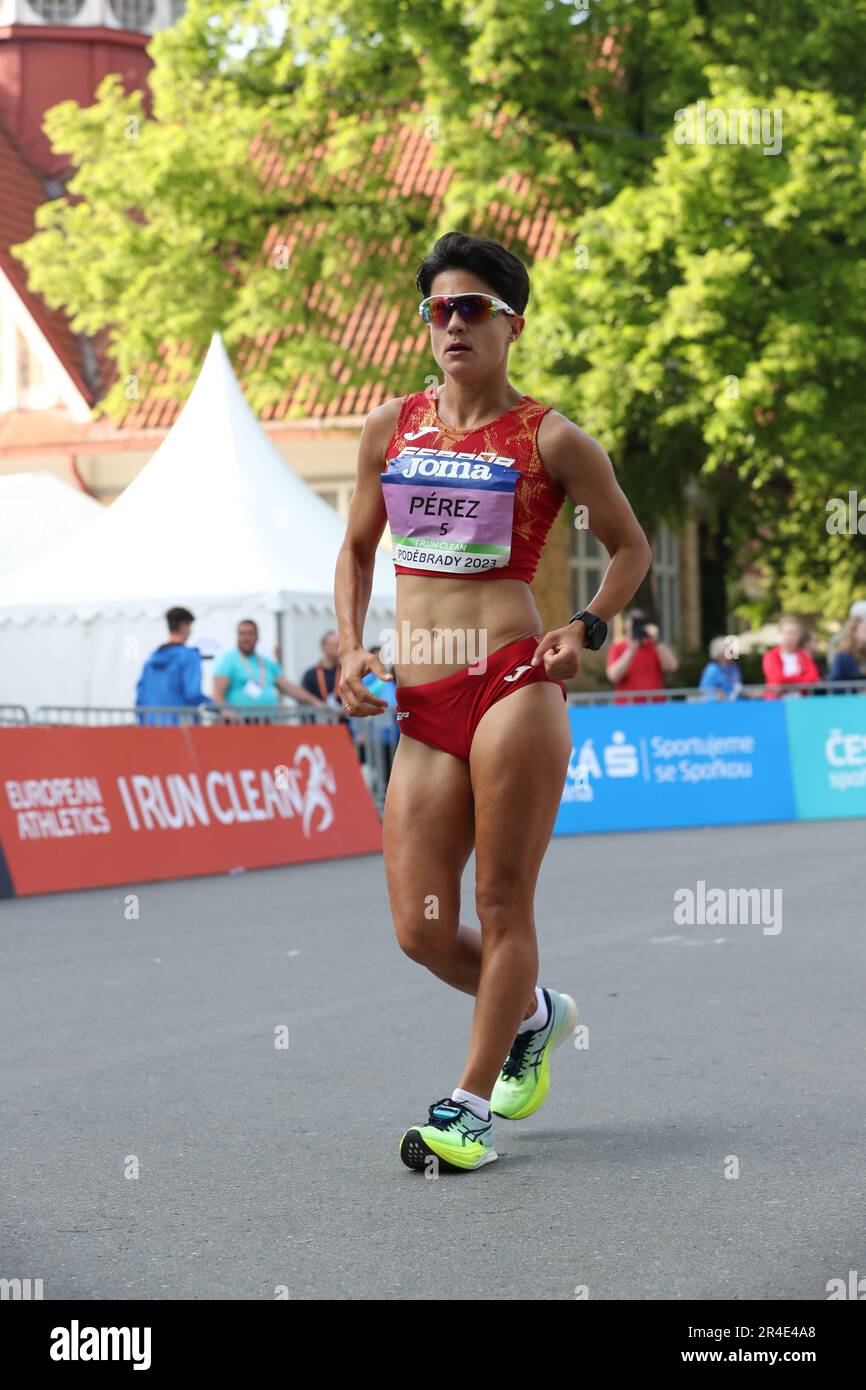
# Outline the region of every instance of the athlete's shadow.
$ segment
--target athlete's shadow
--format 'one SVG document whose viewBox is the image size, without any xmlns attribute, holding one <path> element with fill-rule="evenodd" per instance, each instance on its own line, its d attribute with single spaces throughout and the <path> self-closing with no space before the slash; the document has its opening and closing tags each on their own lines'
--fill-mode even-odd
<svg viewBox="0 0 866 1390">
<path fill-rule="evenodd" d="M 718 1149 L 721 1134 L 729 1142 L 731 1134 L 731 1118 L 720 1115 L 715 1123 L 703 1121 L 697 1124 L 691 1116 L 673 1121 L 666 1119 L 653 1123 L 644 1119 L 616 1127 L 600 1125 L 583 1125 L 576 1120 L 562 1127 L 528 1130 L 521 1121 L 511 1122 L 499 1117 L 495 1126 L 498 1160 L 478 1170 L 471 1170 L 476 1177 L 483 1171 L 502 1171 L 502 1165 L 511 1168 L 549 1156 L 560 1162 L 603 1165 L 607 1170 L 619 1167 L 633 1171 L 636 1163 L 651 1164 L 671 1157 L 680 1158 L 690 1153 L 702 1158 Z M 465 1177 L 465 1170 L 447 1168 L 441 1165 L 437 1177 Z M 425 1173 L 419 1171 L 414 1175 L 423 1178 Z"/>
<path fill-rule="evenodd" d="M 500 1158 L 511 1166 L 529 1161 L 537 1163 L 542 1151 L 559 1159 L 567 1153 L 568 1160 L 590 1165 L 634 1167 L 635 1162 L 649 1162 L 692 1154 L 700 1157 L 715 1150 L 723 1133 L 729 1141 L 731 1133 L 731 1117 L 719 1116 L 715 1124 L 706 1120 L 696 1123 L 693 1117 L 685 1116 L 676 1121 L 660 1120 L 653 1124 L 644 1119 L 615 1127 L 600 1125 L 583 1125 L 576 1121 L 560 1128 L 526 1130 L 517 1128 L 523 1122 L 510 1122 L 500 1119 L 496 1126 L 496 1148 Z"/>
</svg>

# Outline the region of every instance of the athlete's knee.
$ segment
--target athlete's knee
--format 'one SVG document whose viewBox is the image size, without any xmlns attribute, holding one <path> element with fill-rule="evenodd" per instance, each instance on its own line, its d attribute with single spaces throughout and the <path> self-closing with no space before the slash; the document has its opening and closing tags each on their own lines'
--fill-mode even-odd
<svg viewBox="0 0 866 1390">
<path fill-rule="evenodd" d="M 518 873 L 504 869 L 495 875 L 479 877 L 476 883 L 476 911 L 482 927 L 487 934 L 512 931 L 522 925 L 530 928 L 533 924 L 533 908 L 532 895 L 527 893 Z"/>
<path fill-rule="evenodd" d="M 403 924 L 395 921 L 395 926 L 398 943 L 402 951 L 411 959 L 419 963 L 424 963 L 424 958 L 428 952 L 429 946 L 425 933 L 417 931 L 411 924 Z"/>
<path fill-rule="evenodd" d="M 402 951 L 414 961 L 428 967 L 439 962 L 453 950 L 453 940 L 456 929 L 450 930 L 439 921 L 435 922 L 420 920 L 416 916 L 395 918 L 395 927 L 398 943 Z"/>
</svg>

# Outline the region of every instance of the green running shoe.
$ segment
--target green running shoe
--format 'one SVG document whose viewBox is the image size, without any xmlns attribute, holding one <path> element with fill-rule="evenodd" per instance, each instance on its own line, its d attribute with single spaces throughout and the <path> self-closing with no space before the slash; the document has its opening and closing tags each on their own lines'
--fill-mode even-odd
<svg viewBox="0 0 866 1390">
<path fill-rule="evenodd" d="M 463 1104 L 447 1097 L 429 1107 L 428 1123 L 408 1129 L 401 1140 L 400 1156 L 405 1165 L 415 1170 L 423 1171 L 430 1166 L 431 1157 L 441 1167 L 458 1171 L 478 1168 L 497 1159 L 494 1143 L 492 1119 L 481 1120 Z"/>
<path fill-rule="evenodd" d="M 550 1056 L 574 1029 L 578 1013 L 575 1001 L 569 996 L 542 988 L 548 1007 L 548 1020 L 544 1027 L 517 1034 L 493 1091 L 490 1103 L 492 1112 L 504 1118 L 515 1120 L 527 1117 L 539 1109 L 547 1097 L 550 1085 Z"/>
</svg>

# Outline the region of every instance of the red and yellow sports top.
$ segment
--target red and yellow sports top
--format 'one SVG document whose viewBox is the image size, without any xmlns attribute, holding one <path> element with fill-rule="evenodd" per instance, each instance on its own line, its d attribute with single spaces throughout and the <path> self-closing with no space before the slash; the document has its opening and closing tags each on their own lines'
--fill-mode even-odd
<svg viewBox="0 0 866 1390">
<path fill-rule="evenodd" d="M 543 545 L 566 496 L 563 489 L 546 471 L 538 454 L 537 435 L 540 421 L 550 408 L 526 395 L 495 421 L 472 430 L 454 430 L 440 421 L 435 393 L 419 392 L 404 396 L 397 425 L 386 451 L 382 485 L 393 545 L 396 573 L 533 580 Z"/>
</svg>

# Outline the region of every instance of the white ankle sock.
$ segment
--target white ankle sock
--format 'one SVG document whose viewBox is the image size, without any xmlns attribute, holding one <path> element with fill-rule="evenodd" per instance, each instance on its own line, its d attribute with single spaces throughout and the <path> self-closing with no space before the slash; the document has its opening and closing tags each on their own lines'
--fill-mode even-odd
<svg viewBox="0 0 866 1390">
<path fill-rule="evenodd" d="M 518 1029 L 518 1034 L 531 1030 L 535 1030 L 545 1027 L 548 1021 L 548 1009 L 546 1000 L 541 987 L 536 987 L 535 992 L 537 1004 L 537 1008 L 534 1014 L 524 1020 Z"/>
<path fill-rule="evenodd" d="M 487 1120 L 491 1118 L 489 1100 L 480 1097 L 467 1091 L 457 1088 L 452 1092 L 451 1099 L 463 1103 L 478 1119 Z"/>
</svg>

